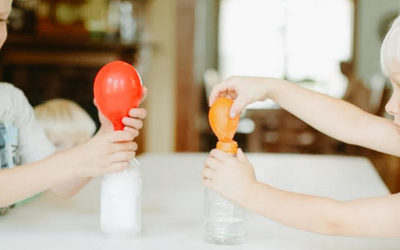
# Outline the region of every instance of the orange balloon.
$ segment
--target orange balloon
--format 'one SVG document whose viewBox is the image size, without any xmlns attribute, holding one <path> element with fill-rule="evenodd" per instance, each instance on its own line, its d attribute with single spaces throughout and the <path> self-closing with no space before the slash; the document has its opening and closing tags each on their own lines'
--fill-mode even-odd
<svg viewBox="0 0 400 250">
<path fill-rule="evenodd" d="M 211 107 L 209 111 L 209 122 L 212 129 L 215 134 L 220 142 L 233 142 L 233 138 L 236 132 L 239 120 L 239 115 L 232 119 L 229 115 L 230 109 L 233 103 L 232 100 L 225 97 L 219 97 L 214 103 Z"/>
</svg>

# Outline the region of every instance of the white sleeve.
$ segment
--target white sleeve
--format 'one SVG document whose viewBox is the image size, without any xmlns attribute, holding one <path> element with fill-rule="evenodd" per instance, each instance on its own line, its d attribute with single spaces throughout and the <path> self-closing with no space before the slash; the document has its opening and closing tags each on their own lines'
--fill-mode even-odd
<svg viewBox="0 0 400 250">
<path fill-rule="evenodd" d="M 45 134 L 38 123 L 35 118 L 33 109 L 22 91 L 9 84 L 3 84 L 0 84 L 0 104 L 2 107 L 3 115 L 0 114 L 0 119 L 4 119 L 12 122 L 18 129 L 19 153 L 21 157 L 21 163 L 23 164 L 38 161 L 49 156 L 55 152 L 55 148 L 51 142 L 47 138 Z"/>
</svg>

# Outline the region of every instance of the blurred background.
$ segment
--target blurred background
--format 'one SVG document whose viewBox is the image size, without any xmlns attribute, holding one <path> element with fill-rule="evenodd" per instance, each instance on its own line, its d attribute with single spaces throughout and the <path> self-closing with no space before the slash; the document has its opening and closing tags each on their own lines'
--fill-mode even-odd
<svg viewBox="0 0 400 250">
<path fill-rule="evenodd" d="M 52 98 L 66 98 L 78 102 L 98 122 L 96 109 L 93 104 L 92 86 L 95 75 L 102 65 L 117 59 L 132 63 L 140 72 L 150 94 L 142 105 L 148 109 L 148 117 L 139 140 L 140 152 L 207 152 L 215 146 L 216 140 L 208 125 L 207 116 L 208 109 L 207 98 L 211 88 L 222 79 L 234 75 L 271 76 L 290 80 L 302 86 L 346 100 L 374 114 L 385 116 L 384 105 L 391 92 L 390 85 L 380 72 L 379 57 L 380 44 L 391 23 L 400 12 L 400 0 L 147 0 L 14 0 L 9 26 L 9 38 L 0 53 L 0 80 L 12 83 L 24 91 L 33 106 Z M 247 152 L 258 152 L 334 154 L 366 156 L 371 160 L 392 192 L 400 192 L 400 162 L 398 158 L 339 142 L 320 133 L 271 102 L 267 101 L 250 105 L 242 115 L 236 137 L 240 146 Z"/>
</svg>

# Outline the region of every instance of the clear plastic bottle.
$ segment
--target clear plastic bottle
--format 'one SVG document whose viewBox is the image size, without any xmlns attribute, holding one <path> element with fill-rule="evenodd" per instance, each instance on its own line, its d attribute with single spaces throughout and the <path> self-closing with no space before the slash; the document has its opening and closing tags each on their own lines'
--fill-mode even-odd
<svg viewBox="0 0 400 250">
<path fill-rule="evenodd" d="M 205 215 L 206 219 L 205 230 L 205 240 L 210 243 L 221 245 L 234 245 L 241 244 L 245 235 L 244 224 L 244 210 L 236 204 L 226 199 L 216 192 L 207 188 L 205 191 Z"/>
<path fill-rule="evenodd" d="M 133 159 L 128 168 L 120 172 L 109 174 L 104 176 L 101 186 L 101 206 L 100 217 L 101 231 L 109 236 L 118 237 L 131 237 L 129 238 L 139 237 L 141 233 L 141 228 L 142 184 L 142 180 L 138 161 Z"/>
</svg>

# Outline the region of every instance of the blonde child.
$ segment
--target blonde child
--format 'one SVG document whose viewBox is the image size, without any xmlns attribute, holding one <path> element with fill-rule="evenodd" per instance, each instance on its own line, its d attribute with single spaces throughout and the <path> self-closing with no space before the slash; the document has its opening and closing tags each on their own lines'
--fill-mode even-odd
<svg viewBox="0 0 400 250">
<path fill-rule="evenodd" d="M 139 134 L 138 130 L 142 127 L 142 120 L 146 115 L 146 109 L 130 109 L 129 116 L 122 119 L 125 126 L 124 131 L 113 131 L 112 124 L 100 114 L 101 127 L 95 136 L 88 141 L 65 151 L 53 155 L 54 147 L 47 138 L 35 119 L 33 109 L 22 92 L 10 84 L 0 82 L 0 214 L 4 213 L 16 202 L 27 198 L 46 190 L 50 190 L 61 196 L 71 196 L 87 183 L 90 178 L 112 172 L 119 171 L 128 167 L 128 162 L 134 157 L 137 146 L 133 139 Z M 0 5 L 0 48 L 5 42 L 7 35 L 7 20 L 11 11 L 11 0 L 1 0 Z"/>
<path fill-rule="evenodd" d="M 76 103 L 72 101 L 64 99 L 52 99 L 34 107 L 35 116 L 48 138 L 56 148 L 58 152 L 66 150 L 83 143 L 89 140 L 94 134 L 96 130 L 96 126 L 93 120 L 85 110 Z"/>
<path fill-rule="evenodd" d="M 400 237 L 400 194 L 395 194 L 373 198 L 369 198 L 347 201 L 339 201 L 326 198 L 284 191 L 256 181 L 253 168 L 241 150 L 238 151 L 237 157 L 232 159 L 220 150 L 213 150 L 207 160 L 202 173 L 204 185 L 219 192 L 224 196 L 250 210 L 283 224 L 305 230 L 332 235 L 376 237 Z M 270 98 L 282 107 L 314 127 L 330 136 L 347 143 L 365 147 L 396 156 L 400 156 L 400 18 L 396 18 L 381 47 L 381 65 L 383 72 L 390 80 L 393 87 L 393 93 L 386 107 L 387 112 L 394 116 L 394 120 L 387 119 L 370 114 L 347 102 L 302 88 L 283 80 L 268 78 L 244 77 L 231 77 L 213 88 L 209 101 L 210 106 L 218 96 L 228 96 L 234 100 L 231 110 L 231 117 L 237 116 L 249 103 Z"/>
</svg>

